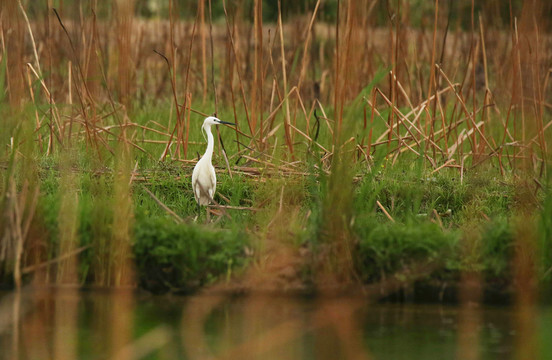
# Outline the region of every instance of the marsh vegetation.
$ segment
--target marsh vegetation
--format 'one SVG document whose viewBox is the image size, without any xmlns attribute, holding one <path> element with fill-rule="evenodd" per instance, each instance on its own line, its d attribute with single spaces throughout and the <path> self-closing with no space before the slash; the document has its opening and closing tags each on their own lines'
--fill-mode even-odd
<svg viewBox="0 0 552 360">
<path fill-rule="evenodd" d="M 535 275 L 541 282 L 551 275 L 547 146 L 549 138 L 549 26 L 544 15 L 534 28 L 523 12 L 534 14 L 533 5 L 513 6 L 521 12 L 491 20 L 491 9 L 456 9 L 452 4 L 435 4 L 432 29 L 410 17 L 415 10 L 403 3 L 392 9 L 386 26 L 381 26 L 382 4 L 359 2 L 339 6 L 317 2 L 311 7 L 272 14 L 270 5 L 255 3 L 217 5 L 214 20 L 208 1 L 195 4 L 170 3 L 170 8 L 143 17 L 138 14 L 151 4 L 129 2 L 111 6 L 67 4 L 59 8 L 35 4 L 3 6 L 2 107 L 3 281 L 19 286 L 35 277 L 50 283 L 66 282 L 107 286 L 127 283 L 151 289 L 185 291 L 252 272 L 251 278 L 281 270 L 291 287 L 378 282 L 429 263 L 435 281 L 457 281 L 462 271 L 473 271 L 505 288 L 513 284 L 515 248 L 532 247 Z M 215 156 L 220 190 L 211 209 L 213 223 L 191 222 L 196 209 L 190 186 L 190 172 L 206 145 L 199 126 L 209 113 L 237 124 L 236 129 L 217 129 Z M 520 225 L 534 229 L 522 243 L 516 241 Z"/>
<path fill-rule="evenodd" d="M 551 88 L 551 6 L 545 1 L 511 1 L 509 6 L 494 2 L 340 1 L 273 2 L 143 1 L 106 2 L 8 1 L 1 4 L 0 101 L 0 284 L 8 289 L 36 286 L 143 289 L 155 293 L 188 294 L 201 289 L 218 293 L 361 294 L 375 300 L 384 298 L 471 302 L 493 301 L 534 304 L 540 294 L 548 294 L 552 271 L 552 196 L 550 192 Z M 191 183 L 192 169 L 207 144 L 200 130 L 204 117 L 214 115 L 237 126 L 215 129 L 216 203 L 198 218 Z"/>
</svg>

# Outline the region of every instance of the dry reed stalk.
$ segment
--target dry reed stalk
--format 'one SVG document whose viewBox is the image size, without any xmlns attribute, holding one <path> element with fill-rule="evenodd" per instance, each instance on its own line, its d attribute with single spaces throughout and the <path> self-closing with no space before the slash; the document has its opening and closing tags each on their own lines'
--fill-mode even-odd
<svg viewBox="0 0 552 360">
<path fill-rule="evenodd" d="M 242 78 L 240 69 L 239 58 L 237 53 L 237 49 L 236 45 L 234 41 L 234 37 L 231 32 L 229 23 L 227 10 L 226 7 L 225 0 L 223 0 L 223 8 L 225 15 L 226 24 L 227 32 L 227 36 L 229 37 L 236 65 L 236 73 L 237 71 L 239 85 L 246 118 L 250 132 L 252 141 L 255 142 L 254 133 L 254 128 L 253 130 L 246 99 L 244 87 L 243 85 Z M 236 122 L 238 127 L 239 122 Z"/>
<path fill-rule="evenodd" d="M 174 103 L 177 117 L 175 126 L 171 134 L 171 136 L 160 158 L 160 160 L 164 161 L 172 144 L 172 140 L 176 132 L 177 145 L 175 151 L 179 156 L 180 152 L 182 134 L 183 130 L 182 125 L 184 121 L 178 100 L 176 81 L 176 51 L 174 45 L 174 31 L 173 8 L 173 1 L 169 0 L 169 33 L 170 49 L 172 64 L 166 56 L 156 50 L 153 51 L 162 57 L 163 57 L 168 67 L 169 73 L 171 77 L 171 83 Z M 193 25 L 189 48 L 187 65 L 186 66 L 186 75 L 184 84 L 184 91 L 185 101 L 188 88 L 189 73 L 191 64 L 192 48 L 195 37 L 196 25 L 197 25 L 199 14 L 199 9 Z M 185 111 L 186 106 L 186 102 L 183 106 Z"/>
<path fill-rule="evenodd" d="M 392 133 L 394 129 L 398 137 L 400 137 L 399 128 L 399 124 L 402 122 L 407 122 L 410 127 L 405 126 L 407 131 L 417 144 L 420 147 L 420 143 L 410 129 L 415 129 L 418 133 L 420 135 L 427 141 L 428 137 L 419 129 L 414 124 L 418 117 L 415 117 L 414 121 L 411 121 L 404 115 L 401 112 L 395 105 L 392 101 L 387 98 L 378 88 L 376 90 L 388 105 L 391 107 L 392 113 L 397 113 L 398 119 L 394 127 L 390 127 L 387 123 L 386 125 L 390 131 L 388 137 L 388 142 L 390 141 Z M 422 107 L 423 110 L 427 109 L 426 107 Z M 435 143 L 431 139 L 430 142 Z"/>
<path fill-rule="evenodd" d="M 282 123 L 279 123 L 278 125 L 273 128 L 273 129 L 269 131 L 263 140 L 265 142 L 270 138 L 276 134 L 276 133 L 282 125 Z"/>
<path fill-rule="evenodd" d="M 83 118 L 87 136 L 87 145 L 91 145 L 96 152 L 99 159 L 102 159 L 101 153 L 99 147 L 99 142 L 103 142 L 103 139 L 97 137 L 95 132 L 91 131 L 90 126 L 96 126 L 97 119 L 97 104 L 88 86 L 87 81 L 83 67 L 79 59 L 80 57 L 70 35 L 59 14 L 54 7 L 53 10 L 61 27 L 65 34 L 70 46 L 73 58 L 73 62 L 77 67 L 80 80 L 80 87 L 75 85 L 75 88 L 79 102 L 81 115 Z"/>
<path fill-rule="evenodd" d="M 108 263 L 110 275 L 107 284 L 102 285 L 121 287 L 135 286 L 134 267 L 132 260 L 131 240 L 132 226 L 134 218 L 133 213 L 133 207 L 131 195 L 131 185 L 129 180 L 131 176 L 131 149 L 124 143 L 120 143 L 116 160 L 115 177 L 113 187 L 113 204 L 114 208 L 112 220 L 113 224 L 111 236 L 111 240 L 109 243 Z"/>
<path fill-rule="evenodd" d="M 278 71 L 276 68 L 273 57 L 272 46 L 269 46 L 269 57 L 270 67 L 272 71 L 272 86 L 270 103 L 269 110 L 270 116 L 265 121 L 267 125 L 267 131 L 273 128 L 274 124 L 274 118 L 270 122 L 271 115 L 276 113 L 274 106 L 276 96 L 278 97 L 279 107 L 283 102 L 283 97 L 280 90 L 277 75 Z M 273 38 L 273 45 L 275 41 L 276 37 L 275 35 Z"/>
<path fill-rule="evenodd" d="M 312 31 L 313 27 L 321 0 L 317 0 L 308 26 L 304 34 L 305 42 L 303 49 L 302 60 L 300 72 L 299 77 L 297 83 L 297 87 L 300 93 L 302 83 L 305 76 L 307 63 L 308 60 L 307 51 L 309 47 L 312 35 Z M 314 64 L 312 64 L 313 70 L 314 68 Z"/>
<path fill-rule="evenodd" d="M 464 111 L 466 116 L 471 122 L 466 123 L 474 127 L 477 133 L 479 133 L 480 137 L 490 149 L 492 146 L 478 126 L 476 126 L 475 120 L 475 116 L 478 111 L 474 108 L 473 114 L 468 110 L 466 104 L 460 95 L 455 89 L 450 80 L 439 65 L 436 64 L 435 66 L 440 72 L 453 91 Z M 471 132 L 472 136 L 473 138 L 473 132 Z M 471 144 L 475 144 L 475 139 L 474 142 Z"/>
<path fill-rule="evenodd" d="M 482 53 L 483 65 L 484 72 L 485 86 L 486 89 L 490 89 L 489 84 L 488 73 L 487 54 L 485 42 L 485 35 L 483 22 L 481 16 L 481 14 L 479 14 L 479 25 L 481 44 Z"/>
<path fill-rule="evenodd" d="M 73 105 L 72 86 L 73 88 L 72 75 L 72 65 L 71 61 L 68 61 L 67 67 L 68 79 L 68 94 L 67 101 L 69 105 Z M 71 138 L 71 130 L 69 133 L 69 138 Z"/>
<path fill-rule="evenodd" d="M 167 155 L 175 133 L 178 127 L 180 116 L 180 109 L 178 103 L 178 99 L 176 93 L 175 82 L 171 81 L 172 86 L 173 98 L 173 99 L 175 103 L 175 108 L 177 113 L 177 117 L 176 124 L 171 133 L 170 138 L 164 150 L 159 159 L 160 161 L 164 161 Z M 153 51 L 165 59 L 166 62 L 169 69 L 169 73 L 171 73 L 171 66 L 169 61 L 167 57 L 161 53 L 156 50 Z"/>
<path fill-rule="evenodd" d="M 306 134 L 291 124 L 290 123 L 290 128 L 294 130 L 310 142 L 315 144 L 323 151 L 328 153 L 329 151 L 320 144 L 314 140 Z"/>
<path fill-rule="evenodd" d="M 229 162 L 224 144 L 224 143 L 220 134 L 220 131 L 218 127 L 216 127 L 217 133 L 218 136 L 217 136 L 219 144 L 219 148 L 222 153 L 223 157 L 224 158 L 227 170 L 230 177 L 232 179 L 233 177 L 231 169 Z"/>
<path fill-rule="evenodd" d="M 272 127 L 273 119 L 280 109 L 282 107 L 285 105 L 285 99 L 284 97 L 265 119 L 267 136 L 261 138 L 262 132 L 260 128 L 254 135 L 255 138 L 259 137 L 259 138 L 263 142 L 273 135 L 276 130 L 280 127 L 280 123 L 276 127 Z M 294 86 L 287 94 L 288 99 L 294 92 L 297 96 L 297 99 L 299 104 L 301 105 L 301 109 L 306 119 L 308 119 L 307 113 L 299 93 L 298 88 Z M 290 123 L 291 128 L 298 129 Z"/>
<path fill-rule="evenodd" d="M 298 98 L 296 98 L 306 122 L 306 131 L 308 131 L 309 125 L 309 117 L 307 114 L 307 112 L 302 98 L 300 94 L 299 89 L 296 85 L 292 89 L 295 93 L 297 97 Z M 314 109 L 315 104 L 313 102 L 312 108 Z"/>
<path fill-rule="evenodd" d="M 143 148 L 138 145 L 134 142 L 124 137 L 125 136 L 121 137 L 110 131 L 110 129 L 117 128 L 123 129 L 132 127 L 135 124 L 129 123 L 128 124 L 116 125 L 101 127 L 93 127 L 93 132 L 96 134 L 100 134 L 104 133 L 111 136 L 111 140 L 130 145 L 135 148 L 139 150 L 151 158 L 154 157 L 150 154 Z M 115 152 L 108 144 L 109 138 L 103 139 L 102 137 L 98 137 L 99 140 L 109 152 L 114 156 Z M 75 123 L 80 123 L 84 124 L 84 121 L 75 120 L 74 119 Z M 86 134 L 86 131 L 82 131 L 76 134 Z M 162 143 L 166 144 L 166 141 L 162 142 Z"/>
<path fill-rule="evenodd" d="M 326 114 L 325 110 L 321 102 L 319 101 L 317 101 L 317 105 L 320 110 L 321 110 L 323 115 L 322 118 L 325 120 L 327 128 L 332 137 L 332 143 L 335 142 L 335 137 L 333 127 L 331 123 L 330 124 L 330 120 Z"/>
<path fill-rule="evenodd" d="M 437 86 L 436 75 L 434 65 L 435 65 L 437 46 L 436 42 L 437 40 L 437 28 L 439 9 L 439 0 L 435 0 L 434 21 L 432 40 L 431 56 L 430 65 L 430 74 L 428 88 L 428 105 L 431 106 L 429 99 L 432 95 L 433 91 L 438 92 Z M 434 134 L 435 112 L 435 103 L 434 101 L 433 113 L 431 114 L 427 112 L 425 131 L 431 141 L 434 142 Z M 430 142 L 428 141 L 425 148 L 424 153 L 427 152 Z M 433 158 L 437 157 L 436 156 L 434 146 L 433 149 Z M 428 129 L 428 123 L 429 125 L 429 132 Z"/>
<path fill-rule="evenodd" d="M 399 37 L 400 21 L 401 23 L 400 14 L 400 2 L 397 2 L 397 8 L 398 16 L 396 12 L 391 17 L 389 23 L 389 40 L 390 44 L 389 49 L 389 55 L 391 66 L 391 70 L 389 79 L 390 87 L 389 85 L 390 90 L 391 108 L 394 108 L 397 101 L 397 96 L 396 85 L 397 79 L 393 76 L 393 72 L 398 72 L 398 68 L 397 63 L 398 59 Z M 390 111 L 388 118 L 388 129 L 394 129 L 394 121 L 395 111 Z M 392 134 L 392 130 L 388 134 L 388 148 L 389 150 Z M 400 134 L 400 124 L 397 122 L 397 134 Z M 393 25 L 394 21 L 396 28 L 394 37 L 393 35 Z"/>
<path fill-rule="evenodd" d="M 16 288 L 19 292 L 22 286 L 22 277 L 23 257 L 25 249 L 25 245 L 29 232 L 38 202 L 38 197 L 39 193 L 38 188 L 31 189 L 30 185 L 26 179 L 23 185 L 21 192 L 17 192 L 15 180 L 12 174 L 8 181 L 8 188 L 6 192 L 6 205 L 5 212 L 7 228 L 6 227 L 0 250 L 0 255 L 7 257 L 1 260 L 13 262 L 13 277 Z"/>
<path fill-rule="evenodd" d="M 391 69 L 390 74 L 392 77 L 393 82 L 400 92 L 404 99 L 407 103 L 411 110 L 414 110 L 414 107 L 409 95 L 407 93 L 398 79 L 396 74 Z"/>
<path fill-rule="evenodd" d="M 334 96 L 333 107 L 335 115 L 334 116 L 337 120 L 338 101 L 340 94 L 339 95 L 340 85 L 339 87 L 341 70 L 340 67 L 340 57 L 341 53 L 340 42 L 340 26 L 341 18 L 340 20 L 341 6 L 341 2 L 342 1 L 338 0 L 337 5 L 336 21 L 335 34 L 335 50 L 334 83 Z"/>
<path fill-rule="evenodd" d="M 380 203 L 378 199 L 376 202 L 378 206 L 390 221 L 395 222 L 395 221 L 389 213 L 381 203 Z"/>
<path fill-rule="evenodd" d="M 281 62 L 282 68 L 282 72 L 283 90 L 285 95 L 283 100 L 285 112 L 284 113 L 284 128 L 285 138 L 286 144 L 290 153 L 291 158 L 294 159 L 294 152 L 290 129 L 290 120 L 291 120 L 289 104 L 289 97 L 287 94 L 287 84 L 286 59 L 285 55 L 284 46 L 284 40 L 281 9 L 281 2 L 282 1 L 278 0 L 278 25 L 280 40 Z"/>
<path fill-rule="evenodd" d="M 539 146 L 544 159 L 547 160 L 547 143 L 544 134 L 544 121 L 543 117 L 544 113 L 544 102 L 543 93 L 546 88 L 541 86 L 540 66 L 541 60 L 540 56 L 541 52 L 541 42 L 539 32 L 539 24 L 535 22 L 534 27 L 535 38 L 534 41 L 536 43 L 535 58 L 531 65 L 531 70 L 534 80 L 534 90 L 533 103 L 535 116 L 537 137 L 539 138 Z"/>
<path fill-rule="evenodd" d="M 200 19 L 200 24 L 199 28 L 201 43 L 201 69 L 203 89 L 203 103 L 205 103 L 207 96 L 207 91 L 208 87 L 207 82 L 207 70 L 206 63 L 207 65 L 206 50 L 206 42 L 205 19 L 205 0 L 198 0 L 198 15 Z"/>
<path fill-rule="evenodd" d="M 131 50 L 132 42 L 132 29 L 134 14 L 134 0 L 120 0 L 116 2 L 116 20 L 117 42 L 118 67 L 117 70 L 118 80 L 117 84 L 119 100 L 129 110 L 132 103 L 132 80 L 134 76 Z"/>
<path fill-rule="evenodd" d="M 160 200 L 147 188 L 145 187 L 143 188 L 150 197 L 164 210 L 170 215 L 174 218 L 177 223 L 184 223 L 184 220 L 177 214 L 173 211 Z"/>
<path fill-rule="evenodd" d="M 25 80 L 22 70 L 24 67 L 24 44 L 25 44 L 23 27 L 21 19 L 21 13 L 17 6 L 19 4 L 15 1 L 7 1 L 2 7 L 0 14 L 0 18 L 2 21 L 2 32 L 3 56 L 5 56 L 6 65 L 5 78 L 10 104 L 13 107 L 18 108 L 23 104 L 24 94 Z"/>
<path fill-rule="evenodd" d="M 272 163 L 280 162 L 278 163 L 281 165 L 276 165 L 274 164 L 274 166 L 284 166 L 292 167 L 298 169 L 302 169 L 302 165 L 303 165 L 302 161 L 287 162 L 287 161 L 280 159 L 277 158 L 273 155 L 271 155 L 265 152 L 258 152 L 259 157 L 258 158 L 254 158 L 251 156 L 244 154 L 235 154 L 234 156 L 244 157 L 246 159 L 253 161 L 260 161 L 262 160 L 258 160 L 261 156 L 266 158 L 270 161 L 272 162 L 271 165 L 267 165 L 272 167 Z M 244 150 L 241 152 L 245 152 Z M 255 150 L 250 150 L 253 151 Z"/>
<path fill-rule="evenodd" d="M 180 119 L 176 118 L 176 123 L 175 130 L 176 128 L 175 142 L 176 148 L 173 152 L 173 158 L 180 159 L 182 158 L 181 149 L 183 149 L 184 141 L 184 135 L 185 131 L 184 126 L 186 119 L 186 109 L 184 106 Z M 184 94 L 185 101 L 188 99 L 187 94 Z"/>
<path fill-rule="evenodd" d="M 296 171 L 285 166 L 284 165 L 285 165 L 291 166 L 288 162 L 283 165 L 278 165 L 271 162 L 252 157 L 247 155 L 243 155 L 242 157 L 247 160 L 257 163 L 261 164 L 267 168 L 265 169 L 272 168 L 279 171 L 278 172 L 278 173 L 283 175 L 284 174 L 288 175 L 292 174 L 301 175 L 309 175 L 311 174 L 303 172 L 297 171 Z M 239 167 L 242 171 L 245 167 Z"/>
<path fill-rule="evenodd" d="M 192 99 L 192 95 L 193 94 L 190 93 L 186 94 L 186 104 L 188 104 L 188 115 L 186 118 L 186 122 L 185 129 L 186 127 L 185 137 L 183 145 L 184 149 L 184 158 L 187 159 L 188 157 L 189 134 L 190 127 L 191 107 Z"/>
<path fill-rule="evenodd" d="M 32 86 L 32 82 L 30 74 L 30 70 L 31 69 L 27 68 L 27 76 L 28 84 L 31 100 L 35 106 L 34 112 L 35 114 L 35 131 L 38 131 L 40 128 L 40 121 L 38 112 L 37 103 L 34 94 L 34 90 Z M 41 151 L 43 150 L 42 136 L 39 132 L 38 137 L 38 144 Z"/>
<path fill-rule="evenodd" d="M 54 134 L 61 145 L 62 141 L 63 138 L 64 126 L 62 126 L 61 116 L 51 93 L 47 87 L 46 84 L 38 72 L 34 69 L 29 62 L 27 65 L 28 70 L 30 70 L 40 82 L 42 88 L 47 101 L 51 106 L 51 113 L 58 130 L 58 132 Z M 39 130 L 41 126 L 40 122 L 37 116 L 37 122 L 35 131 Z M 31 95 L 34 99 L 34 92 L 32 89 L 31 81 L 29 76 L 29 87 L 33 94 Z M 50 127 L 53 129 L 53 126 Z"/>
<path fill-rule="evenodd" d="M 119 112 L 120 107 L 115 104 L 114 98 L 110 90 L 107 75 L 108 70 L 105 70 L 102 59 L 102 50 L 98 40 L 99 38 L 96 16 L 94 11 L 92 8 L 92 15 L 93 13 L 91 29 L 92 35 L 86 58 L 88 59 L 87 72 L 91 77 L 88 84 L 92 98 L 98 96 L 100 91 L 100 75 L 106 85 L 105 89 L 112 112 L 111 114 L 120 126 L 124 122 L 120 119 Z M 69 140 L 72 135 L 72 125 L 74 121 L 74 117 L 71 117 L 70 121 Z M 120 75 L 124 78 L 128 76 L 127 70 L 123 70 L 118 76 Z M 128 79 L 128 85 L 124 87 L 129 91 L 131 87 L 130 84 L 131 78 Z M 123 49 L 129 51 L 126 45 L 122 45 Z M 130 42 L 130 35 L 127 33 L 128 40 Z M 97 123 L 95 122 L 92 127 L 97 127 Z M 126 123 L 126 116 L 123 114 L 125 121 Z M 121 41 L 118 38 L 118 45 Z M 113 152 L 109 149 L 112 154 Z M 128 18 L 128 13 L 126 17 Z M 119 65 L 122 61 L 121 59 Z"/>
<path fill-rule="evenodd" d="M 476 99 L 476 73 L 477 59 L 479 52 L 479 43 L 475 41 L 475 14 L 474 16 L 475 9 L 474 0 L 471 0 L 471 20 L 470 43 L 470 62 L 468 66 L 471 64 L 471 81 L 472 109 L 472 113 L 473 119 L 472 123 L 466 123 L 468 129 L 475 124 L 475 117 L 477 104 Z M 472 153 L 477 156 L 477 137 L 475 132 L 472 132 L 472 135 L 470 143 L 472 148 Z M 466 112 L 467 108 L 461 99 L 461 103 Z M 480 136 L 484 137 L 483 133 L 480 129 Z"/>
<path fill-rule="evenodd" d="M 231 101 L 233 113 L 234 122 L 237 130 L 239 129 L 239 124 L 236 107 L 236 102 L 233 83 L 234 83 L 234 66 L 232 61 L 231 50 L 231 46 L 227 41 L 226 45 L 226 49 L 227 49 L 226 53 L 228 72 L 230 84 L 229 88 L 230 88 Z M 235 132 L 236 136 L 237 150 L 239 153 L 241 144 L 240 143 L 239 135 L 238 131 Z"/>
<path fill-rule="evenodd" d="M 443 136 L 441 137 L 444 141 L 444 149 L 448 148 L 448 134 L 446 122 L 447 122 L 445 118 L 446 112 L 444 108 L 443 107 L 442 101 L 440 96 L 436 96 L 436 103 L 438 106 L 439 112 L 441 115 L 441 129 L 436 132 L 433 133 L 433 139 L 434 143 L 438 143 L 439 139 L 436 140 L 435 137 L 439 132 L 443 132 Z M 443 158 L 445 155 L 442 153 Z M 451 123 L 452 125 L 452 120 Z"/>
<path fill-rule="evenodd" d="M 432 171 L 431 174 L 432 174 L 436 173 L 444 168 L 449 167 L 455 167 L 458 165 L 450 165 L 453 164 L 455 161 L 455 159 L 449 159 L 442 165 Z"/>
<path fill-rule="evenodd" d="M 255 42 L 254 58 L 253 75 L 251 85 L 251 107 L 250 105 L 251 113 L 250 118 L 252 122 L 252 128 L 255 133 L 257 129 L 257 123 L 259 123 L 259 144 L 261 152 L 264 148 L 263 138 L 263 116 L 262 112 L 263 106 L 263 82 L 264 78 L 263 73 L 263 37 L 262 4 L 262 0 L 254 0 L 253 6 L 254 8 L 253 23 L 254 29 L 254 44 Z"/>
<path fill-rule="evenodd" d="M 103 49 L 100 43 L 101 39 L 99 35 L 98 24 L 96 13 L 97 4 L 93 2 L 90 5 L 90 10 L 92 14 L 89 24 L 90 30 L 86 31 L 86 24 L 83 24 L 81 32 L 81 38 L 86 39 L 88 34 L 90 34 L 88 45 L 83 51 L 85 59 L 85 72 L 88 77 L 88 87 L 93 98 L 100 98 L 102 94 L 101 90 L 104 83 L 111 103 L 113 100 L 109 89 L 115 86 L 107 80 L 106 72 L 104 68 L 104 62 L 101 54 L 110 51 L 107 49 Z M 139 64 L 135 64 L 132 70 L 136 70 Z M 112 66 L 108 63 L 108 71 L 111 71 Z M 129 44 L 130 48 L 133 48 L 133 44 Z M 131 21 L 130 28 L 134 22 Z M 127 40 L 131 41 L 131 37 Z M 117 37 L 117 41 L 120 42 L 120 41 Z M 102 85 L 102 78 L 104 82 Z"/>
<path fill-rule="evenodd" d="M 211 0 L 208 0 L 209 8 L 209 28 L 210 38 L 211 60 L 211 76 L 212 88 L 214 99 L 214 115 L 217 116 L 218 112 L 218 97 L 216 84 L 214 72 L 214 64 L 215 60 L 214 45 L 212 30 L 212 11 Z"/>
<path fill-rule="evenodd" d="M 513 48 L 515 52 L 514 55 L 514 61 L 513 63 L 515 68 L 514 73 L 514 79 L 516 79 L 515 85 L 517 85 L 512 92 L 512 97 L 514 97 L 520 109 L 521 117 L 521 139 L 522 143 L 525 143 L 525 117 L 524 94 L 523 73 L 522 69 L 521 54 L 520 44 L 518 31 L 517 18 L 514 21 L 514 44 Z M 517 111 L 514 112 L 514 138 L 517 139 L 518 129 L 517 123 L 515 120 L 517 117 Z M 513 155 L 513 168 L 516 169 L 517 165 L 517 155 L 514 148 Z"/>
<path fill-rule="evenodd" d="M 345 22 L 346 27 L 344 37 L 346 41 L 344 49 L 344 58 L 341 62 L 341 67 L 337 70 L 342 73 L 340 75 L 341 82 L 335 85 L 340 86 L 338 99 L 337 97 L 339 107 L 335 109 L 336 113 L 336 125 L 337 123 L 336 132 L 338 141 L 341 141 L 340 137 L 342 136 L 343 126 L 343 112 L 348 93 L 346 91 L 350 84 L 350 79 L 353 65 L 352 60 L 353 56 L 352 51 L 352 41 L 354 30 L 356 26 L 356 16 L 355 14 L 356 10 L 355 6 L 356 6 L 355 2 L 351 2 L 347 4 L 347 12 Z M 342 51 L 342 48 L 337 48 L 337 51 Z"/>
<path fill-rule="evenodd" d="M 461 146 L 465 140 L 470 138 L 475 130 L 480 128 L 484 123 L 483 121 L 480 121 L 467 131 L 464 129 L 461 131 L 456 142 L 447 149 L 448 159 L 451 159 L 452 157 L 456 152 L 456 150 L 461 149 Z"/>
<path fill-rule="evenodd" d="M 347 96 L 346 88 L 351 75 L 350 69 L 352 56 L 351 49 L 351 43 L 356 22 L 353 3 L 348 3 L 346 15 L 341 15 L 344 6 L 338 1 L 338 11 L 336 27 L 336 51 L 334 55 L 335 62 L 334 85 L 334 107 L 333 140 L 331 154 L 326 154 L 321 160 L 321 165 L 331 157 L 331 171 L 327 179 L 326 189 L 322 207 L 322 225 L 319 230 L 327 253 L 323 261 L 317 262 L 317 282 L 323 284 L 330 282 L 341 282 L 345 284 L 353 282 L 356 277 L 352 255 L 354 236 L 351 230 L 351 224 L 352 214 L 351 210 L 352 194 L 352 189 L 349 184 L 353 179 L 350 164 L 356 151 L 353 138 L 344 132 L 345 125 L 353 125 L 349 121 L 344 124 L 343 111 Z M 340 32 L 341 22 L 344 22 L 345 29 L 344 34 Z"/>
<path fill-rule="evenodd" d="M 21 271 L 23 275 L 32 273 L 36 271 L 60 262 L 71 257 L 77 256 L 77 255 L 90 248 L 91 248 L 91 244 L 77 248 L 71 252 L 67 252 L 50 260 L 40 263 L 24 267 Z"/>
<path fill-rule="evenodd" d="M 429 101 L 426 99 L 412 110 L 403 116 L 407 118 L 414 114 L 415 114 L 415 118 L 410 122 L 413 124 L 419 123 L 420 116 L 423 112 L 427 111 L 427 107 L 430 102 L 436 97 L 434 96 L 440 96 L 444 93 L 451 90 L 451 88 L 446 88 L 439 91 L 435 94 L 430 97 Z M 388 137 L 388 132 L 392 130 L 388 128 L 385 132 L 384 131 L 376 141 L 378 143 L 382 141 L 382 139 Z M 373 107 L 374 111 L 376 115 L 381 116 L 380 112 L 376 108 L 372 106 L 371 102 L 367 100 L 369 106 Z M 383 97 L 388 100 L 379 89 L 376 88 L 375 91 Z M 396 126 L 395 122 L 393 130 Z M 425 135 L 427 133 L 421 132 Z M 416 115 L 416 110 L 418 112 Z"/>
<path fill-rule="evenodd" d="M 32 30 L 31 25 L 25 10 L 21 2 L 21 0 L 17 0 L 18 5 L 21 12 L 26 23 L 30 38 L 33 51 L 34 58 L 36 63 L 36 65 L 40 79 L 42 79 L 43 78 L 38 54 L 36 44 Z"/>
<path fill-rule="evenodd" d="M 367 154 L 371 154 L 372 143 L 372 139 L 374 123 L 374 118 L 375 112 L 377 112 L 376 108 L 377 104 L 377 99 L 376 95 L 377 93 L 377 89 L 373 88 L 371 92 L 372 92 L 371 103 L 369 103 L 370 108 L 371 106 L 370 124 L 370 128 L 368 137 Z"/>
<path fill-rule="evenodd" d="M 79 219 L 78 202 L 79 204 L 78 192 L 77 175 L 71 170 L 76 162 L 75 154 L 73 149 L 64 149 L 60 163 L 60 185 L 63 189 L 61 196 L 61 202 L 58 214 L 59 244 L 58 243 L 57 255 L 63 259 L 57 263 L 56 270 L 56 284 L 66 285 L 67 284 L 74 285 L 79 283 L 78 278 L 78 259 L 74 256 L 64 256 L 67 254 L 74 253 L 78 246 L 79 239 L 78 237 Z"/>
</svg>

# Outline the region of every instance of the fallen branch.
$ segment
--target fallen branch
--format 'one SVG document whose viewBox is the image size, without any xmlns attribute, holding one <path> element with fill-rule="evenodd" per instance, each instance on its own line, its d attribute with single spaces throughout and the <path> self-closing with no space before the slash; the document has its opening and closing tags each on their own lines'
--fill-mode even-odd
<svg viewBox="0 0 552 360">
<path fill-rule="evenodd" d="M 155 202 L 169 214 L 175 218 L 175 220 L 179 223 L 183 223 L 184 221 L 180 216 L 173 211 L 157 198 L 150 190 L 145 187 L 144 188 L 144 189 L 148 195 L 150 195 Z"/>
<path fill-rule="evenodd" d="M 74 250 L 70 252 L 64 254 L 58 257 L 48 261 L 33 265 L 23 268 L 21 272 L 22 274 L 26 274 L 31 273 L 37 270 L 51 265 L 71 257 L 77 255 L 91 247 L 93 245 L 87 245 L 82 247 L 81 247 Z"/>
<path fill-rule="evenodd" d="M 376 202 L 379 207 L 384 213 L 388 218 L 390 220 L 394 223 L 395 221 L 384 207 L 379 201 L 378 199 Z"/>
</svg>

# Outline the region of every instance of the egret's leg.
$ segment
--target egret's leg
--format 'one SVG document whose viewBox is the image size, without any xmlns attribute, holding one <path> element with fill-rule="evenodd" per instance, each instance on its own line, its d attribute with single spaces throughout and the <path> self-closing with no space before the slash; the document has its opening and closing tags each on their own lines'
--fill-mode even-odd
<svg viewBox="0 0 552 360">
<path fill-rule="evenodd" d="M 210 223 L 210 213 L 209 206 L 206 206 L 206 223 Z"/>
<path fill-rule="evenodd" d="M 195 222 L 199 219 L 200 215 L 200 205 L 198 201 L 197 203 L 197 214 L 195 218 L 194 217 L 194 222 Z"/>
</svg>

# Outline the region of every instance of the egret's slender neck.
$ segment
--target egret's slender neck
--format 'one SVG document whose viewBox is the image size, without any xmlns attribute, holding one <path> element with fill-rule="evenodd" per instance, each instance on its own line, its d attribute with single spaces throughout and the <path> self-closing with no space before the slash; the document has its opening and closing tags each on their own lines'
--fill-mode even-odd
<svg viewBox="0 0 552 360">
<path fill-rule="evenodd" d="M 211 161 L 214 148 L 214 138 L 211 131 L 211 126 L 210 124 L 208 125 L 204 125 L 203 127 L 207 135 L 208 145 L 207 143 L 207 148 L 203 156 L 204 157 L 205 157 L 210 161 Z"/>
</svg>

